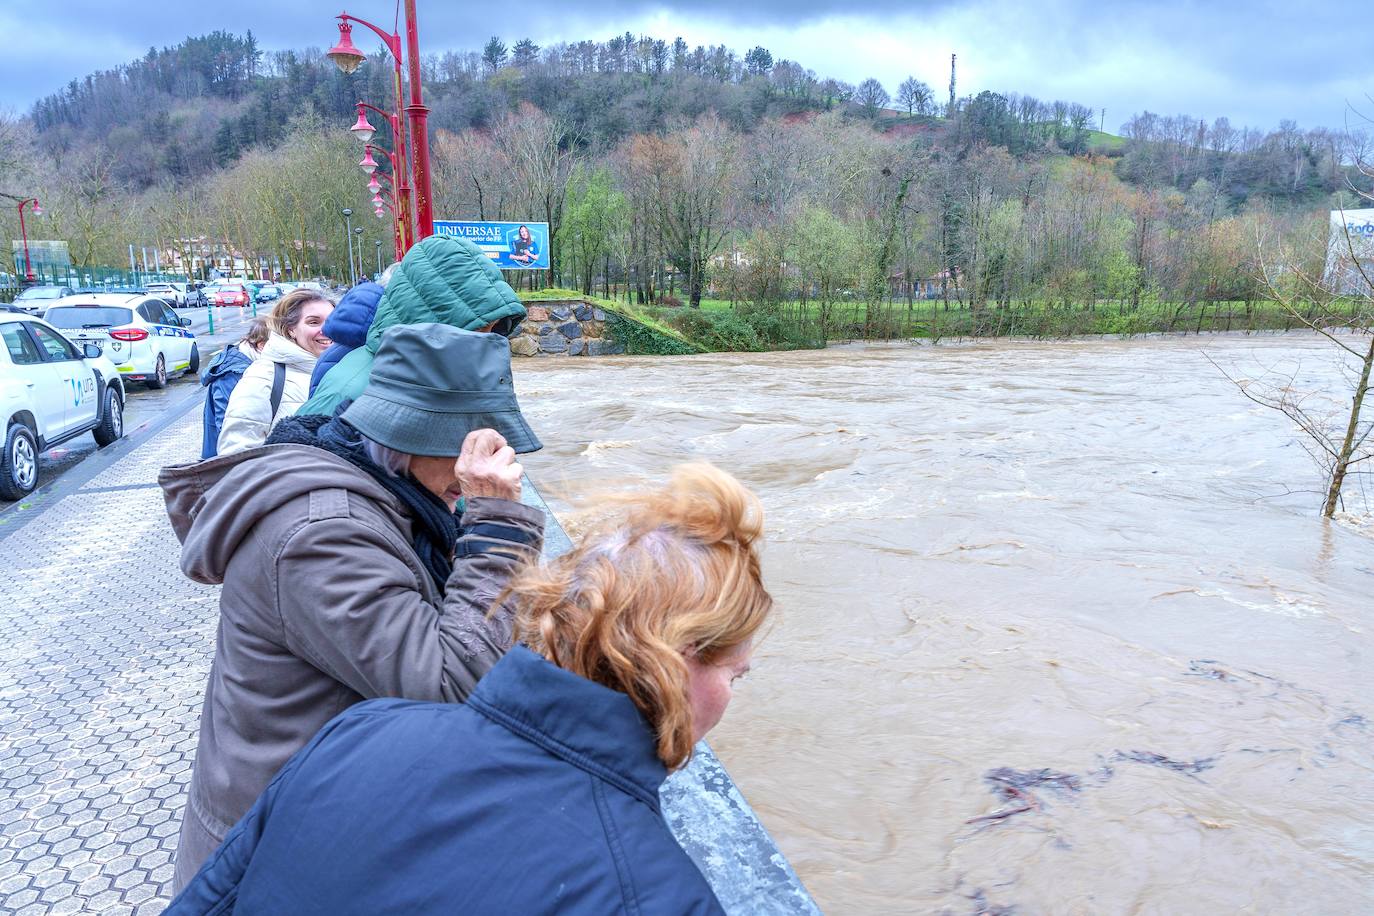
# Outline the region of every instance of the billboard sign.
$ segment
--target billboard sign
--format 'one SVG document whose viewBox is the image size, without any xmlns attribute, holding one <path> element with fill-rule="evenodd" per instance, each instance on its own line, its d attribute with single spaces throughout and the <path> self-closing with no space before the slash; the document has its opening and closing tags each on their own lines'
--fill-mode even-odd
<svg viewBox="0 0 1374 916">
<path fill-rule="evenodd" d="M 499 268 L 508 270 L 547 269 L 551 267 L 548 224 L 540 222 L 489 222 L 434 220 L 434 231 L 436 235 L 465 238 L 477 244 Z"/>
<path fill-rule="evenodd" d="M 1325 280 L 1334 292 L 1343 295 L 1369 296 L 1371 292 L 1364 276 L 1374 277 L 1374 209 L 1334 210 L 1330 212 L 1330 230 L 1325 275 Z"/>
<path fill-rule="evenodd" d="M 66 267 L 71 265 L 68 242 L 64 240 L 40 240 L 30 239 L 27 244 L 30 263 L 35 270 L 41 268 Z M 15 262 L 22 272 L 24 261 L 24 245 L 22 240 L 12 240 L 12 250 Z"/>
</svg>

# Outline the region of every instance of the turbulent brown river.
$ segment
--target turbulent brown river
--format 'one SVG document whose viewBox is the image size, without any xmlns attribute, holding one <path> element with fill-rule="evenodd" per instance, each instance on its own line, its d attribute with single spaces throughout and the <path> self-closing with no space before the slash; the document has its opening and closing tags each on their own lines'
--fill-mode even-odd
<svg viewBox="0 0 1374 916">
<path fill-rule="evenodd" d="M 760 494 L 769 517 L 764 571 L 780 611 L 712 744 L 824 911 L 835 913 L 1374 913 L 1374 539 L 1357 518 L 1321 521 L 1318 473 L 1285 418 L 1245 400 L 1203 354 L 1239 377 L 1292 368 L 1300 385 L 1333 394 L 1344 384 L 1330 347 L 1311 337 L 1284 336 L 836 347 L 820 352 L 517 362 L 521 403 L 547 448 L 524 463 L 556 508 L 568 494 L 662 477 L 675 462 L 707 459 L 733 472 Z"/>
</svg>

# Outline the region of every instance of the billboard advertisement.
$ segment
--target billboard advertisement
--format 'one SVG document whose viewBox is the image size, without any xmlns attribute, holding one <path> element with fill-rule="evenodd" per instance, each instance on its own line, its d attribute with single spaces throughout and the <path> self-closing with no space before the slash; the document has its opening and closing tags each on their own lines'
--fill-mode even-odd
<svg viewBox="0 0 1374 916">
<path fill-rule="evenodd" d="M 547 269 L 551 267 L 548 224 L 541 222 L 493 222 L 434 220 L 434 234 L 468 239 L 478 245 L 499 268 L 508 270 Z"/>
<path fill-rule="evenodd" d="M 1325 275 L 1325 281 L 1332 291 L 1342 295 L 1369 296 L 1372 292 L 1356 264 L 1363 269 L 1363 274 L 1374 279 L 1374 209 L 1334 210 L 1330 212 L 1330 227 Z"/>
</svg>

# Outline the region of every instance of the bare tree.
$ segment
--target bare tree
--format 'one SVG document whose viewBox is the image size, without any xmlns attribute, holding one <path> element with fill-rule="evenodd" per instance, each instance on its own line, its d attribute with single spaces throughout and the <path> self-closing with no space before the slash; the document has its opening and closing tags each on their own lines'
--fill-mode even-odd
<svg viewBox="0 0 1374 916">
<path fill-rule="evenodd" d="M 929 85 L 913 77 L 908 77 L 899 85 L 897 99 L 898 104 L 904 108 L 909 116 L 916 114 L 924 115 L 928 113 L 933 100 L 933 92 Z"/>
<path fill-rule="evenodd" d="M 877 79 L 869 77 L 859 84 L 853 98 L 863 109 L 866 115 L 871 118 L 876 117 L 880 109 L 884 108 L 890 100 L 888 93 Z"/>
<path fill-rule="evenodd" d="M 1248 399 L 1280 412 L 1303 432 L 1302 444 L 1325 475 L 1325 492 L 1321 512 L 1328 519 L 1344 506 L 1344 491 L 1354 476 L 1372 473 L 1374 467 L 1362 464 L 1374 458 L 1374 419 L 1362 415 L 1374 365 L 1374 269 L 1369 245 L 1352 233 L 1340 210 L 1340 226 L 1331 226 L 1326 262 L 1318 264 L 1310 257 L 1304 260 L 1294 245 L 1261 236 L 1258 245 L 1265 284 L 1271 296 L 1295 322 L 1317 333 L 1336 348 L 1349 389 L 1336 395 L 1302 387 L 1296 370 L 1269 369 L 1257 378 L 1242 378 L 1221 369 Z M 1372 173 L 1363 162 L 1358 167 L 1366 176 Z"/>
</svg>

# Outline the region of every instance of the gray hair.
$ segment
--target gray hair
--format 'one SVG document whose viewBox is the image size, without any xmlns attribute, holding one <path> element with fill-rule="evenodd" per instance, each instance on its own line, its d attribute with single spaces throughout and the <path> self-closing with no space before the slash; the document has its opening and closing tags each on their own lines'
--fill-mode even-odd
<svg viewBox="0 0 1374 916">
<path fill-rule="evenodd" d="M 371 461 L 386 470 L 390 476 L 399 477 L 409 473 L 412 456 L 383 445 L 363 435 L 362 440 L 366 453 Z"/>
<path fill-rule="evenodd" d="M 399 266 L 401 262 L 393 262 L 380 274 L 376 282 L 380 285 L 385 288 L 388 284 L 394 272 Z"/>
</svg>

